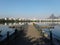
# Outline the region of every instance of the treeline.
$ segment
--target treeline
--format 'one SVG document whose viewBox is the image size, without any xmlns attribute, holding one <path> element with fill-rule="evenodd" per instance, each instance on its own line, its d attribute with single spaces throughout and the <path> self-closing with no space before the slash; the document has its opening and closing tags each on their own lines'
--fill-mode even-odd
<svg viewBox="0 0 60 45">
<path fill-rule="evenodd" d="M 60 22 L 60 20 L 41 20 L 41 22 Z"/>
<path fill-rule="evenodd" d="M 3 23 L 8 22 L 6 23 L 11 22 L 13 22 L 11 23 L 16 22 L 14 20 L 10 20 L 0 19 L 0 23 Z"/>
<path fill-rule="evenodd" d="M 14 19 L 10 20 L 0 19 L 0 23 L 9 23 L 20 22 L 39 22 L 39 20 L 12 20 Z"/>
<path fill-rule="evenodd" d="M 12 23 L 17 22 L 15 23 L 20 22 L 60 22 L 60 20 L 23 20 L 21 19 L 22 20 L 15 19 L 17 20 L 10 19 L 12 20 L 6 19 L 8 20 L 2 19 L 0 19 L 0 23 Z"/>
</svg>

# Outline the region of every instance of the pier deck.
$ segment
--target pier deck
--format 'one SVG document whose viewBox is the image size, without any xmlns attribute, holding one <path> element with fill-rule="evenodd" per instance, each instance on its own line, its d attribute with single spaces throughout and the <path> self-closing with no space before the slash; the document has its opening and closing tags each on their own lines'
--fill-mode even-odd
<svg viewBox="0 0 60 45">
<path fill-rule="evenodd" d="M 33 38 L 32 42 L 33 41 L 37 39 L 40 38 L 40 32 L 38 31 L 37 30 L 33 25 L 34 24 L 30 25 L 29 24 L 27 31 L 27 33 L 26 37 Z"/>
<path fill-rule="evenodd" d="M 44 41 L 45 41 L 39 38 L 42 38 L 41 33 L 38 30 L 37 28 L 35 28 L 35 26 L 32 24 L 31 25 L 28 24 L 23 26 L 24 30 L 19 32 L 18 34 L 17 34 L 18 36 L 16 38 L 13 36 L 13 39 L 9 39 L 9 42 L 6 42 L 5 45 L 50 45 L 45 43 Z M 6 43 L 9 43 L 9 44 Z M 15 38 L 15 39 L 14 38 Z"/>
</svg>

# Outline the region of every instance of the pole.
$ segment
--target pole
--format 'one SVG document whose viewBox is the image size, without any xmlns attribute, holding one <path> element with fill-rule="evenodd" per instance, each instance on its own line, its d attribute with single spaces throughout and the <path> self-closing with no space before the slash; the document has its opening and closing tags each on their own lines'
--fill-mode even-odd
<svg viewBox="0 0 60 45">
<path fill-rule="evenodd" d="M 9 30 L 7 33 L 7 45 L 9 45 Z"/>
<path fill-rule="evenodd" d="M 50 39 L 51 45 L 53 45 L 53 40 L 52 35 L 52 31 L 50 29 Z"/>
<path fill-rule="evenodd" d="M 16 40 L 17 33 L 17 29 L 15 29 L 15 38 Z"/>
</svg>

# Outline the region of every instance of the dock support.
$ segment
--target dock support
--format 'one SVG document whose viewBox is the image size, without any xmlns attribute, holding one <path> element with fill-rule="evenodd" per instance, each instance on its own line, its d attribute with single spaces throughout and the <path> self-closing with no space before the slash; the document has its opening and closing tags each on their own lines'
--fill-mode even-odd
<svg viewBox="0 0 60 45">
<path fill-rule="evenodd" d="M 53 40 L 52 35 L 52 31 L 50 29 L 50 39 L 51 45 L 53 45 Z"/>
<path fill-rule="evenodd" d="M 9 30 L 7 33 L 7 45 L 9 45 Z"/>
<path fill-rule="evenodd" d="M 17 29 L 15 29 L 15 40 L 17 36 Z"/>
</svg>

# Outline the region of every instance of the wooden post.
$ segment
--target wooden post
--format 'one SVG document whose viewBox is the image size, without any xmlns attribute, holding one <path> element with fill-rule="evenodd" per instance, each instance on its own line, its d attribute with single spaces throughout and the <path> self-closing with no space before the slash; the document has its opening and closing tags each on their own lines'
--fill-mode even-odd
<svg viewBox="0 0 60 45">
<path fill-rule="evenodd" d="M 17 29 L 15 29 L 15 35 L 17 33 Z"/>
<path fill-rule="evenodd" d="M 17 29 L 15 29 L 15 34 L 14 32 L 15 36 L 15 40 L 17 36 Z"/>
<path fill-rule="evenodd" d="M 53 40 L 52 35 L 52 31 L 50 31 L 50 39 L 51 45 L 53 45 Z"/>
<path fill-rule="evenodd" d="M 45 31 L 42 31 L 43 37 L 44 38 L 45 37 L 44 34 Z"/>
<path fill-rule="evenodd" d="M 7 33 L 7 45 L 9 45 L 9 30 Z"/>
<path fill-rule="evenodd" d="M 1 29 L 0 31 L 0 37 L 2 37 L 1 33 L 2 31 Z"/>
</svg>

